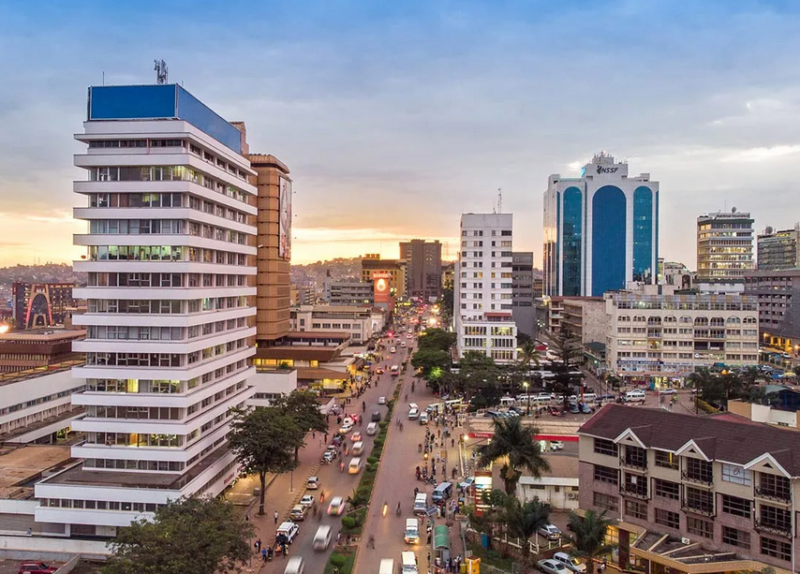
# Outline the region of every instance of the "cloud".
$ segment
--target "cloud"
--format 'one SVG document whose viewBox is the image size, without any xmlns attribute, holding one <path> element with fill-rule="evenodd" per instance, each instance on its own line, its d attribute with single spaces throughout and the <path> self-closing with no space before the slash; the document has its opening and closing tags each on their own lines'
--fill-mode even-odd
<svg viewBox="0 0 800 574">
<path fill-rule="evenodd" d="M 739 151 L 723 159 L 723 161 L 735 162 L 735 161 L 758 162 L 781 158 L 793 155 L 800 153 L 800 145 L 777 145 L 779 146 L 751 148 Z"/>
</svg>

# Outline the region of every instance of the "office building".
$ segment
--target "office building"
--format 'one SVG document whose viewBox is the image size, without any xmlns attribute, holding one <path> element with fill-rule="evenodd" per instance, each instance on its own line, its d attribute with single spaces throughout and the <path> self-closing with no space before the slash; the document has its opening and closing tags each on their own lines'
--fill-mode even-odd
<svg viewBox="0 0 800 574">
<path fill-rule="evenodd" d="M 15 330 L 20 330 L 51 327 L 64 324 L 69 317 L 70 310 L 76 306 L 76 302 L 73 298 L 73 284 L 57 283 L 36 283 L 14 282 L 12 286 L 12 306 Z"/>
<path fill-rule="evenodd" d="M 368 282 L 347 280 L 333 281 L 328 277 L 325 282 L 324 291 L 324 300 L 331 305 L 344 305 L 348 306 L 371 305 L 374 303 L 374 285 L 372 281 Z"/>
<path fill-rule="evenodd" d="M 74 210 L 75 217 L 88 222 L 88 233 L 75 235 L 75 244 L 86 247 L 86 260 L 74 263 L 75 270 L 88 273 L 88 287 L 74 290 L 74 296 L 87 300 L 87 312 L 73 319 L 88 332 L 85 340 L 73 342 L 73 349 L 86 354 L 86 364 L 72 368 L 75 379 L 85 381 L 86 391 L 73 395 L 73 404 L 85 407 L 85 417 L 73 421 L 73 429 L 85 434 L 86 440 L 70 449 L 76 462 L 36 483 L 35 519 L 53 535 L 109 538 L 136 519 L 150 517 L 157 507 L 185 495 L 217 495 L 238 475 L 238 464 L 225 439 L 230 430 L 231 409 L 244 407 L 254 392 L 246 380 L 255 372 L 247 360 L 254 354 L 256 286 L 250 286 L 256 271 L 256 187 L 247 180 L 257 174 L 250 167 L 242 133 L 178 85 L 92 87 L 89 91 L 88 118 L 78 139 L 88 150 L 75 156 L 75 166 L 84 169 L 87 177 L 73 184 L 83 203 Z"/>
<path fill-rule="evenodd" d="M 501 364 L 517 360 L 516 334 L 517 330 L 512 314 L 512 214 L 462 214 L 460 230 L 461 248 L 456 266 L 456 281 L 454 301 L 455 325 L 459 357 L 469 350 L 483 353 Z"/>
<path fill-rule="evenodd" d="M 745 276 L 744 292 L 757 299 L 759 312 L 759 327 L 762 346 L 795 355 L 800 354 L 800 268 L 778 271 L 753 271 Z"/>
<path fill-rule="evenodd" d="M 320 305 L 302 305 L 291 310 L 291 322 L 292 330 L 298 332 L 338 332 L 343 331 L 349 334 L 353 345 L 362 345 L 381 332 L 385 324 L 385 314 L 383 310 L 368 306 Z"/>
<path fill-rule="evenodd" d="M 563 178 L 557 174 L 550 176 L 544 198 L 544 294 L 552 296 L 601 296 L 607 291 L 622 289 L 631 281 L 654 283 L 657 275 L 658 242 L 659 182 L 651 181 L 649 173 L 629 178 L 627 163 L 616 162 L 612 156 L 602 153 L 594 156 L 591 162 L 583 167 L 579 178 Z"/>
<path fill-rule="evenodd" d="M 257 187 L 257 224 L 258 234 L 256 239 L 258 248 L 256 281 L 257 287 L 256 314 L 257 339 L 262 346 L 285 335 L 290 331 L 290 279 L 292 204 L 292 184 L 288 167 L 272 155 L 264 154 L 247 154 L 251 167 L 258 175 L 249 177 L 249 182 Z M 240 124 L 239 130 L 244 130 L 244 125 Z"/>
<path fill-rule="evenodd" d="M 605 297 L 608 325 L 606 359 L 609 371 L 627 382 L 652 382 L 658 387 L 684 378 L 700 367 L 710 368 L 716 365 L 731 367 L 753 366 L 758 364 L 758 301 L 751 295 L 686 292 L 664 285 L 660 286 L 642 286 L 635 290 L 609 293 Z"/>
<path fill-rule="evenodd" d="M 753 270 L 755 266 L 753 255 L 753 220 L 749 213 L 739 212 L 734 208 L 729 212 L 719 212 L 702 215 L 697 218 L 697 273 L 699 281 L 710 280 L 734 280 L 743 281 L 744 275 Z"/>
<path fill-rule="evenodd" d="M 767 227 L 764 233 L 757 236 L 757 271 L 774 271 L 800 268 L 800 224 L 795 224 L 794 228 L 785 230 L 776 231 L 771 227 Z"/>
<path fill-rule="evenodd" d="M 426 302 L 436 301 L 441 295 L 442 271 L 442 244 L 438 241 L 427 242 L 420 239 L 414 239 L 408 242 L 400 242 L 400 260 L 405 262 L 406 286 L 406 294 L 410 297 L 420 297 Z"/>
<path fill-rule="evenodd" d="M 606 313 L 606 304 L 604 299 L 600 297 L 566 297 L 558 300 L 560 312 L 559 330 L 564 330 L 580 344 L 581 348 L 586 348 L 593 343 L 606 343 L 608 328 L 608 317 Z"/>
<path fill-rule="evenodd" d="M 86 332 L 82 330 L 47 329 L 32 329 L 30 330 L 0 333 L 0 374 L 34 370 L 46 371 L 49 367 L 69 361 L 83 362 L 83 355 L 74 351 L 72 347 L 73 341 L 84 338 Z"/>
<path fill-rule="evenodd" d="M 536 333 L 536 323 L 534 299 L 533 252 L 512 252 L 512 314 L 518 331 L 534 337 Z"/>
<path fill-rule="evenodd" d="M 800 450 L 800 433 L 755 423 L 729 413 L 715 416 L 697 416 L 664 410 L 608 404 L 579 429 L 579 450 L 580 510 L 601 512 L 614 521 L 608 532 L 617 549 L 620 570 L 698 574 L 774 571 L 787 574 L 796 571 L 800 550 L 795 543 L 795 510 L 800 502 L 800 465 L 792 455 Z"/>
<path fill-rule="evenodd" d="M 691 288 L 695 280 L 696 274 L 690 271 L 687 266 L 682 263 L 665 261 L 662 260 L 660 278 L 659 283 L 669 285 L 673 285 L 683 289 L 687 289 Z"/>
<path fill-rule="evenodd" d="M 455 262 L 449 262 L 442 265 L 442 289 L 453 289 L 455 284 Z"/>
<path fill-rule="evenodd" d="M 405 261 L 401 259 L 396 260 L 388 259 L 381 259 L 380 254 L 366 254 L 361 261 L 361 281 L 365 283 L 373 283 L 378 278 L 383 278 L 388 280 L 390 297 L 397 299 L 404 298 L 406 294 L 407 281 L 406 276 L 407 270 Z"/>
</svg>

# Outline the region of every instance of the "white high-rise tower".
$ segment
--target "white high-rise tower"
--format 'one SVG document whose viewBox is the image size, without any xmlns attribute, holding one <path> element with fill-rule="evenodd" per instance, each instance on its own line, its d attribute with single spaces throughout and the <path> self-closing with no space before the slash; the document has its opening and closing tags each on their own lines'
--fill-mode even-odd
<svg viewBox="0 0 800 574">
<path fill-rule="evenodd" d="M 75 263 L 75 270 L 88 272 L 88 286 L 74 291 L 76 297 L 88 300 L 88 311 L 72 320 L 87 329 L 86 340 L 74 343 L 74 350 L 86 353 L 86 365 L 73 369 L 73 376 L 86 380 L 87 391 L 72 396 L 75 404 L 85 405 L 86 415 L 72 425 L 87 438 L 72 449 L 73 456 L 84 460 L 36 484 L 36 521 L 64 525 L 64 535 L 115 536 L 116 530 L 174 498 L 197 493 L 216 495 L 239 474 L 226 439 L 233 407 L 243 407 L 253 392 L 246 379 L 254 372 L 247 360 L 254 352 L 255 242 L 256 189 L 246 178 L 255 174 L 243 154 L 248 152 L 240 132 L 178 85 L 91 87 L 85 132 L 75 137 L 89 148 L 75 158 L 75 166 L 85 169 L 87 177 L 73 184 L 82 201 L 74 217 L 88 221 L 88 234 L 75 235 L 75 244 L 86 246 L 86 260 Z"/>
</svg>

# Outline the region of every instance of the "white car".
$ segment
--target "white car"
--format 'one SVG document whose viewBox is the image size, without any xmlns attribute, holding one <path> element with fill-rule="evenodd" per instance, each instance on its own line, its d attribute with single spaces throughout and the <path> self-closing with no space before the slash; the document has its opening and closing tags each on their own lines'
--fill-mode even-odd
<svg viewBox="0 0 800 574">
<path fill-rule="evenodd" d="M 350 432 L 354 428 L 352 424 L 345 424 L 339 429 L 339 433 L 344 434 L 346 434 Z"/>
<path fill-rule="evenodd" d="M 561 539 L 561 533 L 560 529 L 556 526 L 548 523 L 538 529 L 538 534 L 543 536 L 549 540 L 553 541 Z"/>
<path fill-rule="evenodd" d="M 300 500 L 299 504 L 303 506 L 308 508 L 313 506 L 315 502 L 314 500 L 314 496 L 309 494 L 305 494 Z"/>
<path fill-rule="evenodd" d="M 565 565 L 560 562 L 553 559 L 547 559 L 545 560 L 541 560 L 537 562 L 537 566 L 540 570 L 546 574 L 569 574 L 570 572 Z"/>
<path fill-rule="evenodd" d="M 287 539 L 288 543 L 291 544 L 299 531 L 299 527 L 296 523 L 292 522 L 282 522 L 276 532 L 276 536 L 280 535 L 284 535 Z"/>
<path fill-rule="evenodd" d="M 380 398 L 379 396 L 378 403 L 380 405 L 385 405 L 386 403 L 386 398 L 385 396 L 381 396 Z"/>
<path fill-rule="evenodd" d="M 390 352 L 392 353 L 396 353 L 397 351 L 396 347 L 391 347 Z"/>
<path fill-rule="evenodd" d="M 342 497 L 334 497 L 331 501 L 328 508 L 327 513 L 329 515 L 340 515 L 344 512 L 345 508 L 345 503 Z"/>
<path fill-rule="evenodd" d="M 556 552 L 552 559 L 564 564 L 568 570 L 577 574 L 583 574 L 587 569 L 586 565 L 578 559 L 564 552 Z"/>
<path fill-rule="evenodd" d="M 563 450 L 564 446 L 563 442 L 561 441 L 550 441 L 551 452 L 552 451 L 554 451 Z"/>
</svg>

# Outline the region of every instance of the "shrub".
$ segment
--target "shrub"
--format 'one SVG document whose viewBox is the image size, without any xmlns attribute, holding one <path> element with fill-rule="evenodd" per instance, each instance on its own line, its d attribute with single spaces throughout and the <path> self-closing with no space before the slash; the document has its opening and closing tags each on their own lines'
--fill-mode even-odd
<svg viewBox="0 0 800 574">
<path fill-rule="evenodd" d="M 707 413 L 711 414 L 721 412 L 717 409 L 704 400 L 698 398 L 697 401 L 698 408 L 702 410 Z"/>
<path fill-rule="evenodd" d="M 330 559 L 331 564 L 339 568 L 343 567 L 347 561 L 347 557 L 340 554 L 334 553 Z"/>
<path fill-rule="evenodd" d="M 344 516 L 342 519 L 342 525 L 343 527 L 348 529 L 353 528 L 357 525 L 356 519 L 352 516 Z"/>
<path fill-rule="evenodd" d="M 374 465 L 378 460 L 378 458 L 374 456 L 370 456 L 367 458 L 367 462 Z"/>
<path fill-rule="evenodd" d="M 382 429 L 386 429 L 388 425 L 388 421 L 384 420 L 379 423 L 380 428 Z"/>
</svg>

